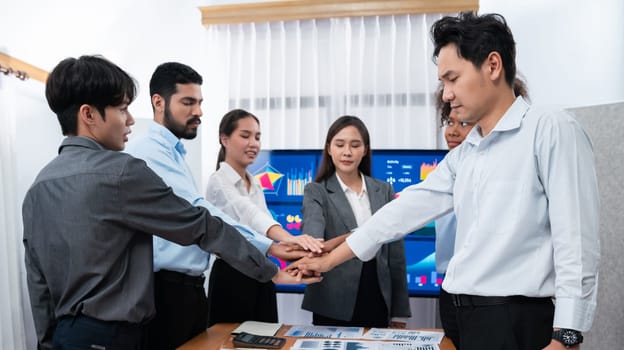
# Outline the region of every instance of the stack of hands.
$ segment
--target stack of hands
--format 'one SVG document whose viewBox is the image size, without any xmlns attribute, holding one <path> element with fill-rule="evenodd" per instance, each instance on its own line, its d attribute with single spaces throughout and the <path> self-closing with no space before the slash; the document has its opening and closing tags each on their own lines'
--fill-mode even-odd
<svg viewBox="0 0 624 350">
<path fill-rule="evenodd" d="M 307 284 L 319 282 L 322 279 L 321 272 L 325 272 L 331 269 L 327 258 L 327 254 L 344 242 L 348 234 L 345 234 L 327 241 L 306 235 L 293 236 L 293 240 L 289 242 L 280 242 L 271 246 L 269 250 L 269 254 L 286 261 L 291 262 L 291 264 L 281 271 L 273 278 L 273 282 L 279 284 L 285 284 L 300 283 Z"/>
</svg>

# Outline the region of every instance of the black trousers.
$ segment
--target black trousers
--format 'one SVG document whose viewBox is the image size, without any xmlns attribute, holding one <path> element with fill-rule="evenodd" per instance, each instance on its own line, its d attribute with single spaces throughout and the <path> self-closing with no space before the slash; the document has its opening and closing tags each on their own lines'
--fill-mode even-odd
<svg viewBox="0 0 624 350">
<path fill-rule="evenodd" d="M 446 337 L 450 338 L 454 345 L 457 350 L 461 350 L 460 341 L 460 336 L 458 324 L 457 319 L 457 309 L 454 304 L 450 294 L 441 287 L 439 297 L 439 309 L 442 326 Z"/>
<path fill-rule="evenodd" d="M 388 327 L 390 318 L 388 312 L 388 308 L 381 292 L 377 272 L 376 259 L 364 262 L 361 273 L 356 300 L 351 320 L 339 320 L 324 316 L 318 313 L 313 313 L 313 325 L 319 325 L 334 326 L 353 327 L 384 328 Z"/>
<path fill-rule="evenodd" d="M 144 344 L 145 339 L 143 326 L 126 322 L 114 321 L 103 321 L 82 315 L 72 317 L 63 317 L 58 321 L 53 338 L 53 350 L 81 350 L 85 349 L 128 350 L 140 350 L 145 349 Z"/>
<path fill-rule="evenodd" d="M 457 308 L 457 317 L 460 334 L 460 346 L 462 350 L 480 350 L 484 349 L 501 350 L 531 350 L 542 349 L 550 343 L 552 334 L 552 324 L 554 316 L 554 306 L 550 298 L 528 298 L 518 297 L 504 304 L 485 306 L 461 306 Z"/>
<path fill-rule="evenodd" d="M 203 275 L 196 277 L 173 271 L 162 270 L 155 273 L 155 281 L 154 290 L 156 313 L 155 318 L 151 320 L 147 327 L 148 349 L 165 350 L 175 349 L 198 334 L 205 331 L 207 327 L 208 303 L 203 285 L 204 279 Z"/>
<path fill-rule="evenodd" d="M 278 322 L 277 311 L 277 306 L 275 285 L 271 281 L 263 283 L 246 276 L 232 267 L 221 259 L 216 259 L 211 271 L 208 290 L 209 310 L 208 325 L 210 326 L 216 323 L 237 323 L 249 320 L 274 323 Z"/>
</svg>

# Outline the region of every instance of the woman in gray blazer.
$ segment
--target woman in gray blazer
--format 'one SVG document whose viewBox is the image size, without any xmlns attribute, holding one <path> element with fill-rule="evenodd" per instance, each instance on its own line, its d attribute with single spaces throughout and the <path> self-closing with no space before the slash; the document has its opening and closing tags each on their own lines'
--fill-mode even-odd
<svg viewBox="0 0 624 350">
<path fill-rule="evenodd" d="M 314 182 L 307 185 L 304 192 L 302 232 L 329 241 L 354 230 L 380 208 L 395 197 L 391 184 L 371 178 L 371 161 L 370 138 L 367 128 L 359 118 L 352 116 L 342 116 L 331 125 L 327 135 L 320 167 Z M 302 308 L 313 312 L 313 324 L 320 325 L 378 327 L 405 327 L 405 322 L 391 322 L 391 318 L 410 317 L 403 241 L 397 241 L 383 246 L 372 261 L 364 262 L 354 258 L 324 274 L 322 282 L 306 287 Z"/>
</svg>

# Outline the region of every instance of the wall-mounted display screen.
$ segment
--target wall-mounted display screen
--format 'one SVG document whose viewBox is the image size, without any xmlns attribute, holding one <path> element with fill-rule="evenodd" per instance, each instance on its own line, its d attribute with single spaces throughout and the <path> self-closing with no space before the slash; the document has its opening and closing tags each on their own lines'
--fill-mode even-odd
<svg viewBox="0 0 624 350">
<path fill-rule="evenodd" d="M 304 187 L 314 179 L 321 159 L 321 150 L 274 150 L 261 152 L 255 161 L 248 169 L 263 187 L 267 204 L 274 218 L 286 229 L 294 235 L 301 234 L 301 224 L 302 218 L 301 209 Z M 397 196 L 407 186 L 421 182 L 433 170 L 446 154 L 447 150 L 374 150 L 372 154 L 372 176 L 392 184 Z M 435 229 L 433 222 L 410 234 L 404 238 L 406 256 L 408 289 L 411 296 L 437 296 L 443 276 L 437 274 L 435 268 Z M 279 292 L 303 292 L 304 286 L 276 285 Z M 272 257 L 273 261 L 281 267 L 285 267 L 286 263 Z"/>
</svg>

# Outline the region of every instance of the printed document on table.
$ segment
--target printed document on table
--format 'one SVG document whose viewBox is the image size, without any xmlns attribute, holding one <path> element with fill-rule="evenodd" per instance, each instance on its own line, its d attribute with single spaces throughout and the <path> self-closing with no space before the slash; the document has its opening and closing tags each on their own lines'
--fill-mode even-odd
<svg viewBox="0 0 624 350">
<path fill-rule="evenodd" d="M 269 336 L 274 336 L 278 331 L 282 325 L 281 323 L 271 323 L 255 321 L 245 321 L 230 333 L 234 334 L 238 334 L 242 332 L 248 333 L 256 335 Z"/>
<path fill-rule="evenodd" d="M 323 338 L 361 338 L 363 333 L 363 327 L 341 327 L 319 326 L 308 326 L 294 325 L 286 332 L 285 336 L 296 337 Z"/>
<path fill-rule="evenodd" d="M 333 340 L 329 339 L 325 340 L 317 339 L 298 339 L 290 349 L 293 350 L 349 350 L 353 349 L 364 350 L 440 350 L 438 344 L 417 344 L 405 342 L 385 342 L 377 341 L 355 340 Z"/>
<path fill-rule="evenodd" d="M 444 336 L 444 332 L 429 331 L 409 330 L 389 329 L 371 328 L 361 339 L 381 340 L 406 341 L 421 344 L 440 344 Z"/>
</svg>

